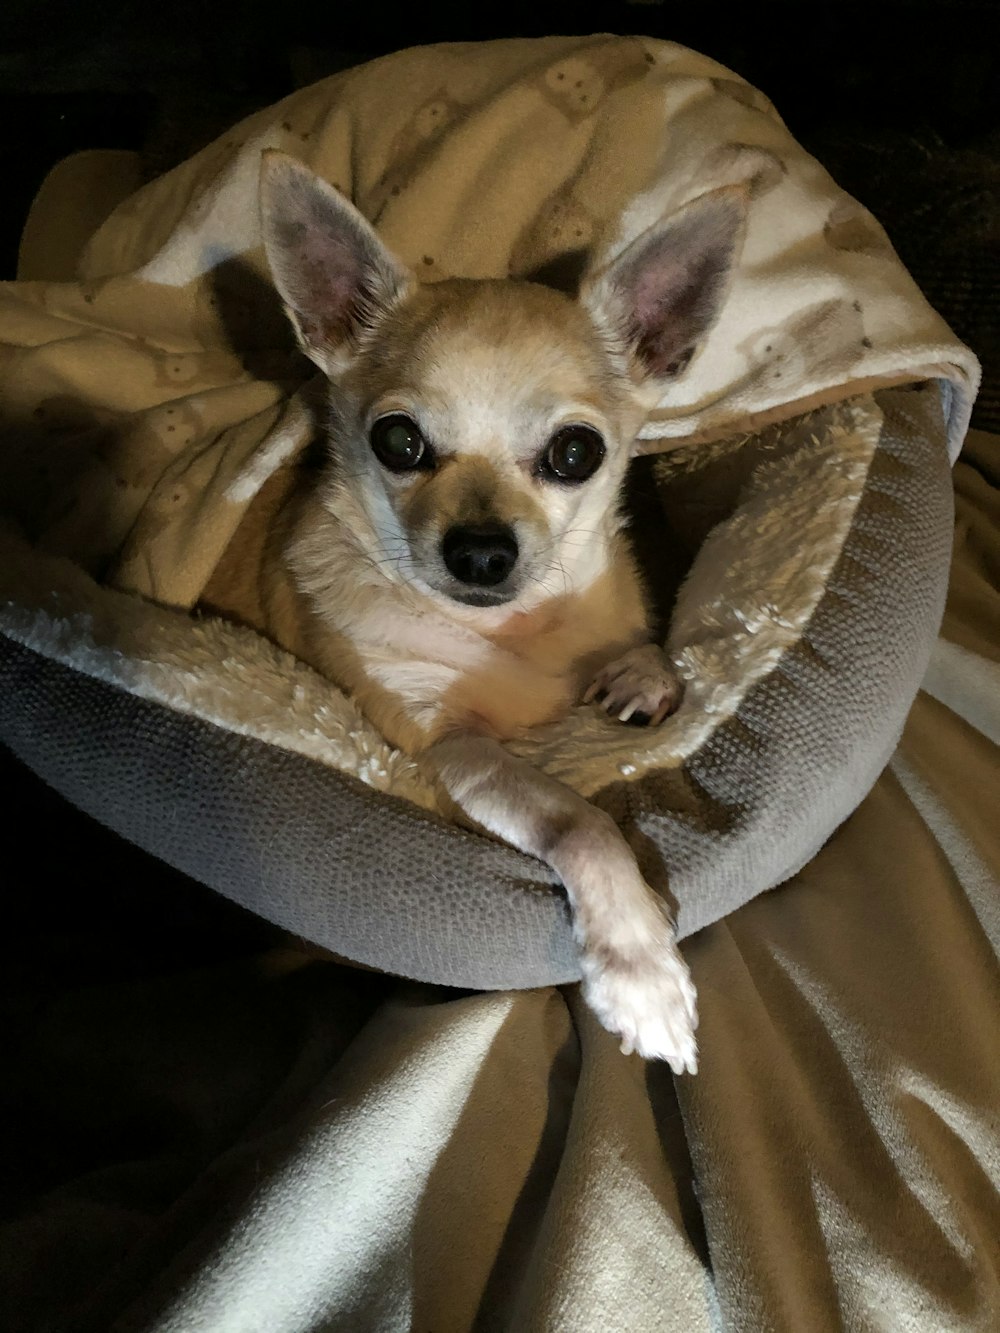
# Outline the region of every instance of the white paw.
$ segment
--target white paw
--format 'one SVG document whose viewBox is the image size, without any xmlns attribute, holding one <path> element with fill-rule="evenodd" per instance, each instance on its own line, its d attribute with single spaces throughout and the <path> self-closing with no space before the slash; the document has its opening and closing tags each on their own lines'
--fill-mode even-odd
<svg viewBox="0 0 1000 1333">
<path fill-rule="evenodd" d="M 621 1039 L 621 1048 L 624 1054 L 636 1052 L 645 1059 L 663 1059 L 676 1074 L 697 1072 L 697 1047 L 694 1034 L 697 1024 L 696 991 L 687 967 L 671 939 L 658 946 L 626 951 L 595 949 L 583 953 L 584 997 L 604 1027 Z"/>
<path fill-rule="evenodd" d="M 661 649 L 654 644 L 647 644 L 628 652 L 600 670 L 584 696 L 584 704 L 595 700 L 608 714 L 635 725 L 657 725 L 678 707 L 683 694 L 682 683 Z"/>
</svg>

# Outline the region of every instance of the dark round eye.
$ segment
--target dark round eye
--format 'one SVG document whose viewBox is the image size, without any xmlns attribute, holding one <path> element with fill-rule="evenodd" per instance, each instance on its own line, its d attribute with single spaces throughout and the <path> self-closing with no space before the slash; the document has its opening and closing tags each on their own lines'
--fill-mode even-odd
<svg viewBox="0 0 1000 1333">
<path fill-rule="evenodd" d="M 402 413 L 394 413 L 375 420 L 370 431 L 370 443 L 373 451 L 381 463 L 390 470 L 396 472 L 411 470 L 429 461 L 430 451 L 418 426 L 410 417 Z"/>
<path fill-rule="evenodd" d="M 562 481 L 571 482 L 581 482 L 590 478 L 597 470 L 604 458 L 605 448 L 600 434 L 593 428 L 582 425 L 569 425 L 559 429 L 553 436 L 542 459 L 542 471 Z"/>
</svg>

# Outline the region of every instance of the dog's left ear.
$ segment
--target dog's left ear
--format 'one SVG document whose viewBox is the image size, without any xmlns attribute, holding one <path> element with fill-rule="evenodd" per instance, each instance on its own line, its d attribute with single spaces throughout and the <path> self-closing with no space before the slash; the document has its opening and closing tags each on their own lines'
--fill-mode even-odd
<svg viewBox="0 0 1000 1333">
<path fill-rule="evenodd" d="M 261 232 L 272 276 L 303 350 L 328 376 L 346 367 L 361 341 L 410 290 L 414 281 L 405 266 L 387 249 L 363 215 L 344 197 L 303 164 L 283 153 L 271 149 L 263 154 L 260 186 Z"/>
<path fill-rule="evenodd" d="M 583 281 L 580 298 L 599 324 L 609 325 L 624 341 L 631 361 L 632 379 L 657 385 L 668 383 L 682 373 L 717 318 L 726 295 L 743 236 L 747 202 L 746 192 L 739 186 L 726 186 L 699 197 L 637 237 L 609 266 Z"/>
</svg>

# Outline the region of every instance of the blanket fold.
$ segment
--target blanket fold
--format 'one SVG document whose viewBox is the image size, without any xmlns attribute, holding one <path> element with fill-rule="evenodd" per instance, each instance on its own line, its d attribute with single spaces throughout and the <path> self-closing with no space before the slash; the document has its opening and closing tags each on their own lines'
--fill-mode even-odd
<svg viewBox="0 0 1000 1333">
<path fill-rule="evenodd" d="M 946 405 L 952 458 L 965 432 L 980 373 L 975 357 L 953 337 L 900 265 L 881 227 L 798 146 L 766 98 L 717 63 L 669 42 L 598 36 L 437 46 L 401 52 L 318 83 L 253 116 L 185 163 L 124 201 L 88 243 L 76 282 L 7 284 L 0 291 L 0 387 L 6 436 L 0 459 L 2 505 L 33 539 L 120 587 L 177 607 L 193 607 L 259 485 L 306 444 L 317 424 L 300 391 L 310 376 L 277 305 L 260 249 L 256 202 L 260 154 L 276 147 L 303 159 L 353 200 L 421 279 L 514 275 L 567 283 L 583 264 L 610 258 L 658 218 L 718 185 L 741 183 L 751 197 L 742 262 L 723 315 L 700 354 L 643 431 L 650 451 L 750 430 L 887 385 L 939 378 L 951 386 Z"/>
</svg>

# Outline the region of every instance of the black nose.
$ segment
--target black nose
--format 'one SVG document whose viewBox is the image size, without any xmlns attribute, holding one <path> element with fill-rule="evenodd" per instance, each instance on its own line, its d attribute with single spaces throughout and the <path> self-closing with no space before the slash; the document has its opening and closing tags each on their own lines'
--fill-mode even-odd
<svg viewBox="0 0 1000 1333">
<path fill-rule="evenodd" d="M 513 569 L 518 556 L 518 546 L 513 531 L 505 525 L 490 524 L 475 526 L 455 526 L 447 531 L 442 542 L 442 555 L 448 570 L 463 583 L 480 586 L 494 586 L 504 581 Z"/>
</svg>

